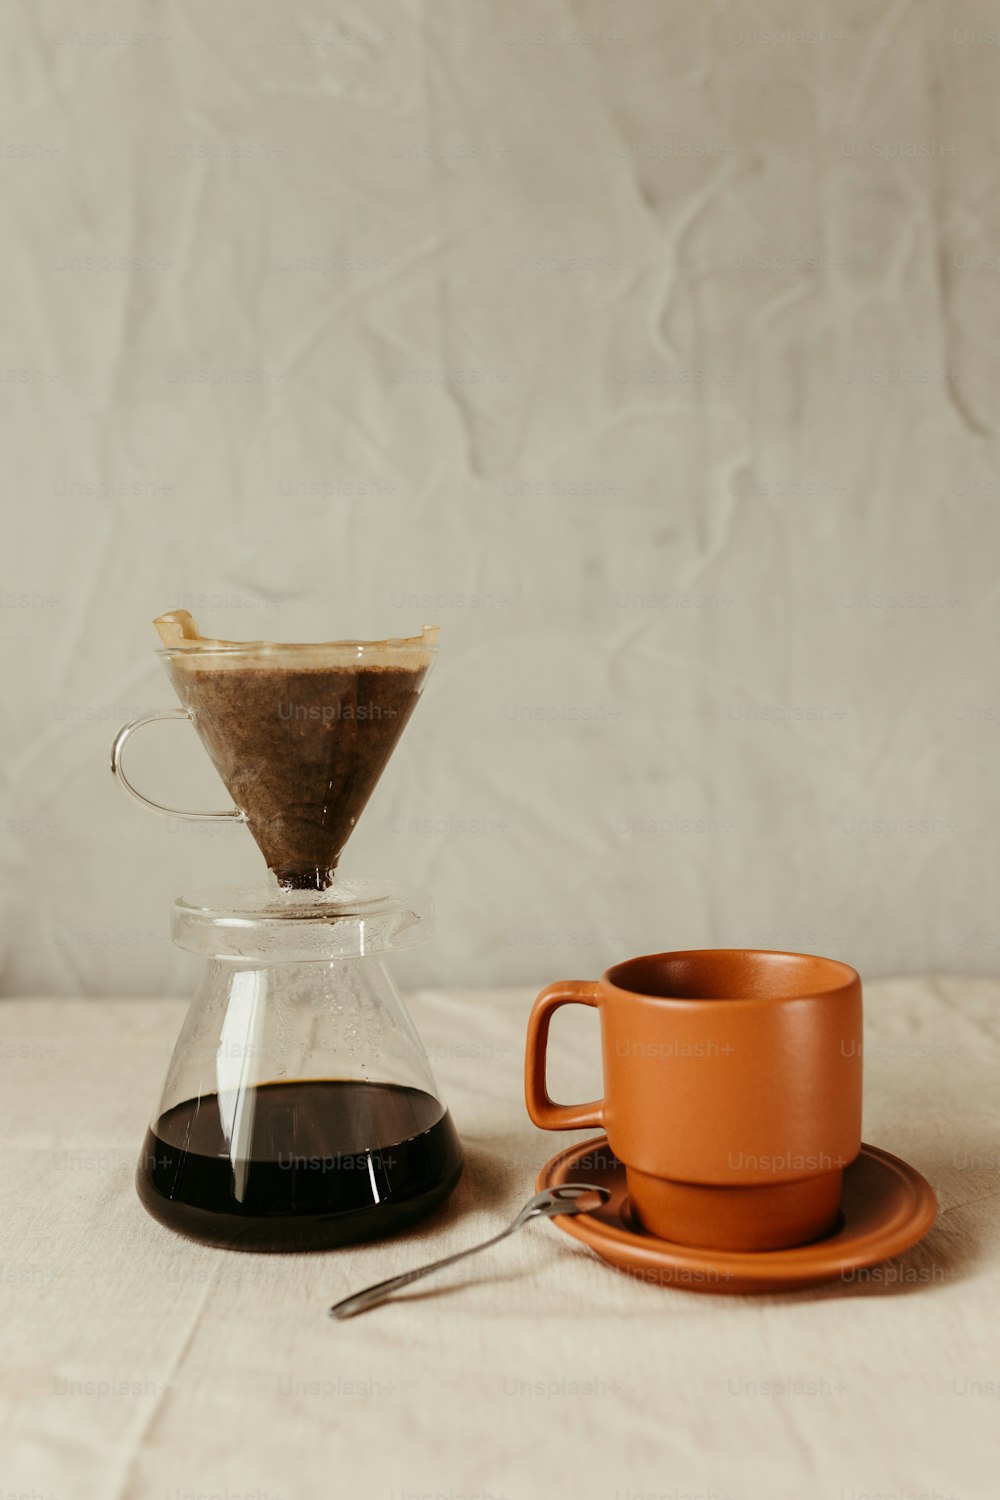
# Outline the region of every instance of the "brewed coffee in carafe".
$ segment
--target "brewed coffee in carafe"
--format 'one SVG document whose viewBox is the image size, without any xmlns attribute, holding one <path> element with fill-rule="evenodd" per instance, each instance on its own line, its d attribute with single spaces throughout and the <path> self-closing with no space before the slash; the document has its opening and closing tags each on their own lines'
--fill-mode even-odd
<svg viewBox="0 0 1000 1500">
<path fill-rule="evenodd" d="M 425 911 L 412 895 L 387 881 L 346 880 L 335 874 L 340 855 L 414 708 L 437 650 L 436 630 L 411 639 L 301 646 L 203 639 L 186 611 L 158 619 L 165 663 L 183 708 L 137 719 L 118 733 L 111 765 L 126 791 L 143 805 L 170 816 L 227 818 L 247 823 L 272 873 L 269 885 L 197 893 L 174 902 L 174 941 L 205 959 L 202 981 L 189 1010 L 140 1156 L 136 1187 L 146 1209 L 164 1225 L 204 1241 L 244 1249 L 312 1249 L 392 1234 L 449 1195 L 462 1171 L 462 1148 L 419 1039 L 384 966 L 383 954 L 418 941 Z M 236 805 L 216 814 L 188 814 L 154 803 L 131 785 L 121 763 L 128 736 L 151 719 L 181 717 L 192 722 Z"/>
</svg>

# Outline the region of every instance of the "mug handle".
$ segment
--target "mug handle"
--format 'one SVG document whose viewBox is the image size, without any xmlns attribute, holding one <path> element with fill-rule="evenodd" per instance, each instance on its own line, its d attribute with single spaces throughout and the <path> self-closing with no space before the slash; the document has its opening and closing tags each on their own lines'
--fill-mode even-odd
<svg viewBox="0 0 1000 1500">
<path fill-rule="evenodd" d="M 191 821 L 214 820 L 234 820 L 245 821 L 245 814 L 235 806 L 229 811 L 209 812 L 191 812 L 171 808 L 153 801 L 138 791 L 127 778 L 122 765 L 122 757 L 125 744 L 133 732 L 149 723 L 161 720 L 184 719 L 192 723 L 191 715 L 186 708 L 150 712 L 134 719 L 120 729 L 113 743 L 111 751 L 110 768 L 118 783 L 129 796 L 140 805 L 162 816 Z"/>
<path fill-rule="evenodd" d="M 527 1111 L 533 1122 L 541 1128 L 562 1130 L 603 1125 L 604 1101 L 600 1099 L 577 1105 L 556 1104 L 549 1096 L 546 1086 L 546 1052 L 551 1019 L 555 1011 L 564 1004 L 575 1003 L 596 1007 L 600 1005 L 600 987 L 595 981 L 561 981 L 550 985 L 537 996 L 529 1019 L 526 1040 L 525 1067 L 525 1099 Z"/>
</svg>

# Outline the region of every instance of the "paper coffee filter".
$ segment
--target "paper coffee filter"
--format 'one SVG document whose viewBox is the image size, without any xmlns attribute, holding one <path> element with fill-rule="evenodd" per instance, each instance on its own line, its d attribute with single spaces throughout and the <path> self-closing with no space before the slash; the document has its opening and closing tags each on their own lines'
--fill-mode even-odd
<svg viewBox="0 0 1000 1500">
<path fill-rule="evenodd" d="M 201 636 L 190 613 L 177 609 L 154 621 L 163 646 L 160 654 L 183 706 L 268 865 L 282 886 L 297 890 L 327 890 L 343 850 L 408 721 L 436 655 L 438 628 L 427 628 L 416 638 L 300 644 L 225 641 Z"/>
<path fill-rule="evenodd" d="M 153 620 L 165 653 L 169 653 L 174 664 L 189 670 L 208 669 L 215 672 L 231 667 L 243 669 L 257 665 L 273 668 L 282 665 L 284 658 L 297 669 L 305 670 L 363 662 L 366 667 L 429 667 L 438 646 L 440 628 L 425 626 L 419 636 L 368 641 L 344 640 L 321 643 L 280 643 L 264 641 L 237 642 L 202 636 L 192 615 L 185 608 L 168 612 Z"/>
</svg>

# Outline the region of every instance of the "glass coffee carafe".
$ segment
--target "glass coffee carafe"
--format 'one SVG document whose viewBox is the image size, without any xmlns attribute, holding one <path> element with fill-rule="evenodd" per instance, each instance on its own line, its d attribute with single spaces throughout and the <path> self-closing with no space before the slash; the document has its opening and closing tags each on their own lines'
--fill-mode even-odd
<svg viewBox="0 0 1000 1500">
<path fill-rule="evenodd" d="M 426 912 L 411 895 L 389 882 L 345 880 L 335 874 L 339 856 L 414 708 L 436 652 L 436 630 L 411 639 L 302 646 L 206 640 L 185 611 L 158 619 L 163 657 L 183 707 L 139 718 L 120 731 L 112 751 L 112 771 L 132 798 L 166 816 L 228 818 L 247 824 L 271 870 L 269 884 L 188 895 L 173 904 L 173 940 L 206 959 L 203 977 L 185 1020 L 142 1151 L 136 1176 L 140 1201 L 157 1220 L 182 1233 L 233 1248 L 283 1250 L 320 1248 L 394 1233 L 449 1195 L 462 1171 L 462 1150 L 417 1034 L 383 964 L 384 954 L 419 941 Z M 122 767 L 122 751 L 131 733 L 154 719 L 179 717 L 191 720 L 235 802 L 234 809 L 212 814 L 182 813 L 151 801 L 131 786 Z"/>
</svg>

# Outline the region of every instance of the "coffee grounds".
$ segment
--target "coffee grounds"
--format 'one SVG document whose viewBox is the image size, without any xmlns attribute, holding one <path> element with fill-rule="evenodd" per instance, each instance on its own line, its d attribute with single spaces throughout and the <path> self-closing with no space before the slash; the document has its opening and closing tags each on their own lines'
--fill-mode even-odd
<svg viewBox="0 0 1000 1500">
<path fill-rule="evenodd" d="M 366 666 L 290 670 L 261 667 L 188 668 L 170 663 L 172 681 L 218 771 L 273 873 L 284 888 L 325 890 L 331 883 L 341 854 L 417 702 L 427 667 Z"/>
</svg>

